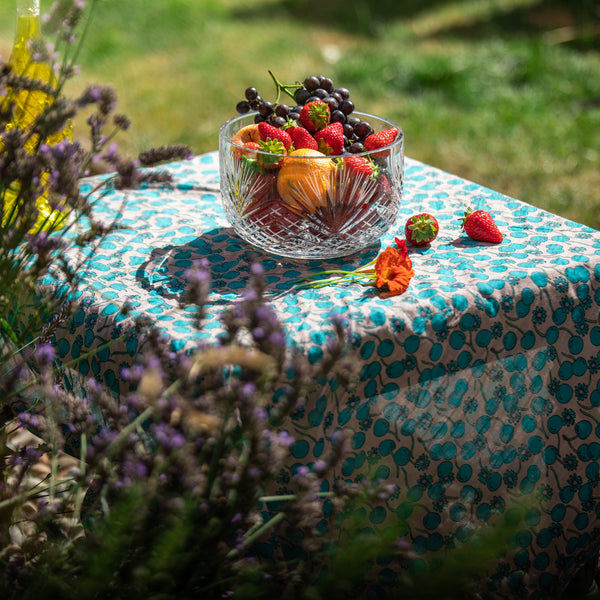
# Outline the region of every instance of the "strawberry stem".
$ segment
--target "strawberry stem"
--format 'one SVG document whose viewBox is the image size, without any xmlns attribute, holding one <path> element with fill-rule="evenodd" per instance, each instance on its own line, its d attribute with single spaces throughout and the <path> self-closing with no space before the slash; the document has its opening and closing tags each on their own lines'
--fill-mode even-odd
<svg viewBox="0 0 600 600">
<path fill-rule="evenodd" d="M 471 207 L 467 207 L 465 210 L 464 216 L 459 219 L 460 225 L 462 230 L 464 231 L 464 227 L 466 222 L 470 216 L 473 212 L 473 210 Z"/>
</svg>

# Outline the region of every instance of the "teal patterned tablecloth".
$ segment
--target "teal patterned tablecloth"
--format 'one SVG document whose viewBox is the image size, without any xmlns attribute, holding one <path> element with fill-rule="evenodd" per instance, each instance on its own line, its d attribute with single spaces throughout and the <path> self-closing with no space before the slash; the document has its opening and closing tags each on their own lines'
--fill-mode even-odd
<svg viewBox="0 0 600 600">
<path fill-rule="evenodd" d="M 411 159 L 406 159 L 403 203 L 397 229 L 360 255 L 327 261 L 296 261 L 271 256 L 242 242 L 226 222 L 219 201 L 218 157 L 216 151 L 168 167 L 174 176 L 174 187 L 111 193 L 97 202 L 96 216 L 131 227 L 111 234 L 87 264 L 76 319 L 70 330 L 57 333 L 56 346 L 62 360 L 79 357 L 126 332 L 132 322 L 118 311 L 126 301 L 136 314 L 151 316 L 170 338 L 175 349 L 183 352 L 219 335 L 221 310 L 244 292 L 253 260 L 262 263 L 274 306 L 292 341 L 317 360 L 327 343 L 332 313 L 342 317 L 352 332 L 353 351 L 361 367 L 359 384 L 352 390 L 324 388 L 296 409 L 284 426 L 294 438 L 292 470 L 326 455 L 336 431 L 343 428 L 351 443 L 335 477 L 351 480 L 374 476 L 396 486 L 397 493 L 370 508 L 363 525 L 376 530 L 411 511 L 406 536 L 418 556 L 468 540 L 478 526 L 509 515 L 515 506 L 528 506 L 518 532 L 484 588 L 539 599 L 566 582 L 600 547 L 600 233 Z M 402 237 L 405 219 L 422 209 L 437 215 L 441 234 L 428 248 L 410 250 L 415 276 L 405 295 L 383 299 L 374 288 L 352 285 L 289 291 L 296 278 L 330 268 L 353 269 L 375 257 L 397 235 Z M 141 342 L 134 336 L 79 362 L 80 374 L 99 377 L 117 394 L 122 392 L 119 371 L 133 363 Z M 201 333 L 193 329 L 194 313 L 179 306 L 186 270 L 198 259 L 208 258 L 212 279 L 206 325 Z M 461 234 L 459 220 L 467 206 L 490 210 L 505 235 L 499 246 L 475 242 Z M 397 575 L 381 565 L 380 588 L 369 591 L 375 598 Z M 278 491 L 285 493 L 288 479 L 283 473 Z"/>
</svg>

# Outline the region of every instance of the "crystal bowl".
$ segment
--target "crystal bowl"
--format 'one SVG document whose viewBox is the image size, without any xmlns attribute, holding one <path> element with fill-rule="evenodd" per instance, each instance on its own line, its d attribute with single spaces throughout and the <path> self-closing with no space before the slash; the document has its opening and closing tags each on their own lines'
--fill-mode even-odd
<svg viewBox="0 0 600 600">
<path fill-rule="evenodd" d="M 404 156 L 404 136 L 401 128 L 393 122 L 371 114 L 354 111 L 353 115 L 369 123 L 375 132 L 396 128 L 399 133 L 393 143 L 373 151 L 335 156 L 316 155 L 313 151 L 310 156 L 278 155 L 246 148 L 236 134 L 255 121 L 255 112 L 227 120 L 219 129 L 219 159 L 221 202 L 226 216 L 235 231 L 242 239 L 263 250 L 284 257 L 303 259 L 332 258 L 353 254 L 377 242 L 397 219 L 403 186 Z M 349 167 L 345 159 L 350 156 L 366 157 L 374 168 L 374 174 L 364 174 Z"/>
</svg>

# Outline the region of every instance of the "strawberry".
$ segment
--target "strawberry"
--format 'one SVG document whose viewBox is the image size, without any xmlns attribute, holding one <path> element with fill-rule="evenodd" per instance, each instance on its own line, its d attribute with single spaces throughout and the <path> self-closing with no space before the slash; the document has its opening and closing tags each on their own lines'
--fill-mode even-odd
<svg viewBox="0 0 600 600">
<path fill-rule="evenodd" d="M 474 211 L 470 208 L 466 208 L 465 215 L 461 220 L 461 227 L 472 240 L 494 243 L 499 243 L 503 241 L 503 236 L 496 224 L 492 216 L 487 211 L 481 210 Z"/>
<path fill-rule="evenodd" d="M 287 153 L 284 143 L 277 139 L 268 138 L 266 141 L 260 141 L 258 145 L 256 158 L 258 165 L 265 169 L 275 169 L 279 167 L 284 157 Z"/>
<path fill-rule="evenodd" d="M 265 122 L 258 123 L 258 129 L 261 141 L 266 142 L 269 140 L 277 140 L 281 142 L 287 152 L 292 144 L 292 140 L 287 132 Z"/>
<path fill-rule="evenodd" d="M 243 147 L 247 150 L 239 150 L 240 154 L 243 154 L 248 157 L 255 159 L 256 157 L 256 151 L 259 147 L 259 142 L 249 142 L 243 143 Z"/>
<path fill-rule="evenodd" d="M 399 129 L 391 128 L 386 130 L 371 134 L 365 139 L 364 144 L 365 148 L 370 151 L 376 150 L 383 147 L 392 144 L 399 134 Z"/>
<path fill-rule="evenodd" d="M 318 150 L 318 143 L 308 130 L 300 126 L 292 126 L 286 129 L 292 140 L 294 149 L 296 150 L 306 148 L 314 150 Z"/>
<path fill-rule="evenodd" d="M 407 221 L 405 227 L 405 236 L 407 241 L 413 245 L 418 246 L 423 246 L 427 245 L 437 237 L 439 230 L 439 225 L 437 219 L 433 216 L 427 213 L 420 213 L 410 217 Z"/>
<path fill-rule="evenodd" d="M 252 199 L 251 204 L 255 204 L 260 200 L 267 201 L 273 198 L 276 193 L 276 183 L 277 175 L 271 171 L 261 171 L 256 168 L 251 179 L 248 180 L 249 184 L 247 190 L 247 198 Z M 248 211 L 250 207 L 247 207 L 244 212 Z"/>
<path fill-rule="evenodd" d="M 278 237 L 286 235 L 298 235 L 302 229 L 305 221 L 303 217 L 295 213 L 278 200 L 276 196 L 270 197 L 266 195 L 250 203 L 245 210 L 243 215 L 243 219 L 249 222 L 253 227 L 261 230 L 263 234 Z"/>
<path fill-rule="evenodd" d="M 318 150 L 324 154 L 330 156 L 334 155 L 336 156 L 342 153 L 344 148 L 344 138 L 343 125 L 338 122 L 333 122 L 317 132 L 314 137 L 318 144 Z"/>
<path fill-rule="evenodd" d="M 367 177 L 376 178 L 379 174 L 379 167 L 375 165 L 372 161 L 364 157 L 358 156 L 348 156 L 343 158 L 344 164 L 344 168 L 347 169 L 349 174 L 361 178 L 369 178 Z"/>
<path fill-rule="evenodd" d="M 299 117 L 300 124 L 312 133 L 326 127 L 330 121 L 330 109 L 328 104 L 320 100 L 315 100 L 304 105 L 301 110 Z"/>
</svg>

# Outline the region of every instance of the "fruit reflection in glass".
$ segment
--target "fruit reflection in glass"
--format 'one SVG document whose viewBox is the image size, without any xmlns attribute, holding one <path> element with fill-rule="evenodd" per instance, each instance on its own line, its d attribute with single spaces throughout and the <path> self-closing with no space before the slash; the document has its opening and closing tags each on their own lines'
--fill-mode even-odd
<svg viewBox="0 0 600 600">
<path fill-rule="evenodd" d="M 389 120 L 366 113 L 354 113 L 361 121 L 369 123 L 375 133 L 393 130 L 397 132 L 391 144 L 369 151 L 354 153 L 326 154 L 320 151 L 323 147 L 294 149 L 293 143 L 284 154 L 266 152 L 264 143 L 259 146 L 261 138 L 254 112 L 227 120 L 221 127 L 219 134 L 219 151 L 222 205 L 229 222 L 241 238 L 259 248 L 280 256 L 295 258 L 331 258 L 353 254 L 377 242 L 396 220 L 402 195 L 404 160 L 404 140 L 401 128 Z"/>
</svg>

